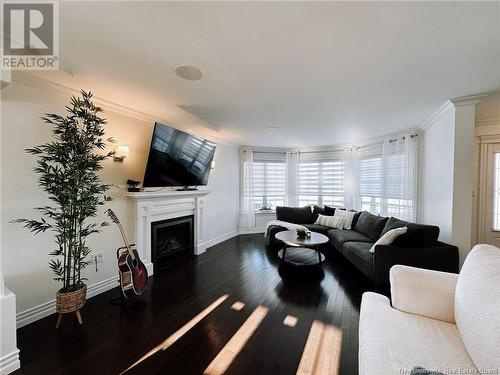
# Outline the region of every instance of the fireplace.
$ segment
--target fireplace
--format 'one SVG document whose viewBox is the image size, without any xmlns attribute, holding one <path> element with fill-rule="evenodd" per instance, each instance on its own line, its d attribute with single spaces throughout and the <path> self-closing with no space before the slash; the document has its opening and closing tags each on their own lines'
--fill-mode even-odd
<svg viewBox="0 0 500 375">
<path fill-rule="evenodd" d="M 193 243 L 193 230 L 194 216 L 185 216 L 166 220 L 151 222 L 151 256 L 154 269 L 154 272 L 161 270 L 186 260 L 192 256 L 194 252 Z"/>
</svg>

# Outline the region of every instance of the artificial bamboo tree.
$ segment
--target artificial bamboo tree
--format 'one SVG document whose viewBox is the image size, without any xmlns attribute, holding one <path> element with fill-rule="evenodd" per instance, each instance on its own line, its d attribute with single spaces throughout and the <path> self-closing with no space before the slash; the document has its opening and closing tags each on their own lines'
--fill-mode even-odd
<svg viewBox="0 0 500 375">
<path fill-rule="evenodd" d="M 53 141 L 25 150 L 30 154 L 38 157 L 34 171 L 39 177 L 39 185 L 47 194 L 52 204 L 35 208 L 42 216 L 39 220 L 19 219 L 14 221 L 22 224 L 35 234 L 49 230 L 54 231 L 56 248 L 49 254 L 53 257 L 49 262 L 50 268 L 55 275 L 54 280 L 62 282 L 62 287 L 57 294 L 74 292 L 85 287 L 82 269 L 90 263 L 86 258 L 91 252 L 86 240 L 90 235 L 100 232 L 101 226 L 106 223 L 95 223 L 98 208 L 111 198 L 104 195 L 110 186 L 101 181 L 99 174 L 104 160 L 111 156 L 113 152 L 106 152 L 106 142 L 113 142 L 112 138 L 105 139 L 104 126 L 107 122 L 99 115 L 103 110 L 92 102 L 92 93 L 83 91 L 79 97 L 71 97 L 66 116 L 47 114 L 42 118 L 45 123 L 51 126 Z"/>
</svg>

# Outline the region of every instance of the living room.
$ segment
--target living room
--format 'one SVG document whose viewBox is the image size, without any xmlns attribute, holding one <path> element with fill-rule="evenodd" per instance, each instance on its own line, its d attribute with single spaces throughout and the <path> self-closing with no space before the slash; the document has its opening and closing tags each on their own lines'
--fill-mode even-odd
<svg viewBox="0 0 500 375">
<path fill-rule="evenodd" d="M 0 373 L 277 374 L 384 374 L 499 373 L 500 225 L 500 2 L 63 2 L 3 2 L 2 6 L 1 139 Z"/>
</svg>

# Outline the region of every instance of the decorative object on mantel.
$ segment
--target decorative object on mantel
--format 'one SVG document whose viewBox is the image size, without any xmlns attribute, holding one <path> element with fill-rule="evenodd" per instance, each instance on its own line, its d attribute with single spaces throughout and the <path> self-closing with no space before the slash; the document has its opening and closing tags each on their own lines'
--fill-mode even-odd
<svg viewBox="0 0 500 375">
<path fill-rule="evenodd" d="M 39 184 L 47 194 L 54 205 L 35 208 L 43 217 L 38 220 L 28 219 L 17 219 L 12 222 L 21 223 L 34 234 L 51 230 L 55 235 L 56 248 L 49 253 L 53 258 L 49 262 L 49 267 L 55 275 L 54 280 L 61 282 L 62 286 L 56 294 L 56 310 L 59 315 L 55 328 L 59 328 L 64 313 L 75 313 L 79 323 L 82 324 L 80 309 L 85 305 L 87 288 L 81 273 L 82 269 L 90 263 L 84 259 L 92 252 L 86 242 L 87 237 L 98 232 L 106 223 L 89 223 L 88 220 L 96 216 L 98 207 L 111 200 L 105 194 L 109 187 L 100 180 L 99 173 L 102 168 L 102 161 L 112 156 L 113 152 L 101 153 L 106 147 L 104 126 L 106 122 L 99 114 L 103 110 L 92 102 L 92 93 L 81 90 L 81 97 L 71 97 L 70 104 L 67 108 L 69 115 L 65 117 L 55 114 L 47 114 L 42 118 L 46 124 L 51 125 L 53 138 L 51 142 L 25 150 L 29 154 L 39 156 L 34 170 L 39 176 Z M 107 141 L 113 143 L 114 139 L 108 137 Z"/>
<path fill-rule="evenodd" d="M 122 290 L 122 294 L 126 299 L 138 296 L 142 294 L 146 287 L 148 279 L 148 275 L 146 267 L 140 259 L 137 250 L 133 248 L 129 242 L 121 224 L 115 213 L 110 208 L 106 211 L 110 218 L 118 227 L 122 236 L 125 246 L 118 249 L 117 252 L 118 265 L 120 278 L 120 285 Z"/>
<path fill-rule="evenodd" d="M 136 180 L 128 179 L 127 182 L 128 188 L 128 192 L 140 192 L 140 186 L 141 182 Z"/>
</svg>

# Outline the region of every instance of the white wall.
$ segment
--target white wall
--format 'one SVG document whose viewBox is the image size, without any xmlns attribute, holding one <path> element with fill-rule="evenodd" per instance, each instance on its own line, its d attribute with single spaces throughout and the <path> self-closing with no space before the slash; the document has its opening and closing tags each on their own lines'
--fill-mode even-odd
<svg viewBox="0 0 500 375">
<path fill-rule="evenodd" d="M 475 105 L 457 105 L 455 109 L 454 165 L 453 196 L 452 242 L 460 248 L 460 260 L 462 264 L 472 247 L 472 215 L 473 193 L 474 160 L 475 138 L 474 132 L 475 126 Z"/>
<path fill-rule="evenodd" d="M 446 242 L 451 242 L 452 234 L 453 179 L 454 147 L 454 108 L 451 104 L 421 135 L 419 146 L 419 222 L 436 225 L 440 227 L 440 240 Z"/>
<path fill-rule="evenodd" d="M 2 91 L 1 119 L 2 123 L 1 176 L 1 227 L 2 231 L 1 248 L 1 271 L 5 274 L 6 284 L 17 296 L 18 321 L 20 314 L 24 317 L 34 313 L 26 310 L 40 306 L 45 306 L 45 314 L 51 311 L 53 298 L 60 285 L 53 281 L 47 263 L 49 259 L 48 252 L 54 248 L 53 237 L 50 233 L 33 235 L 19 225 L 9 223 L 12 219 L 37 217 L 33 208 L 48 203 L 46 195 L 37 185 L 37 177 L 32 170 L 36 158 L 24 153 L 24 149 L 50 140 L 50 127 L 42 123 L 39 116 L 47 112 L 63 114 L 68 97 L 54 91 L 31 87 L 18 83 L 12 83 Z M 126 178 L 142 180 L 153 127 L 154 124 L 112 112 L 104 112 L 107 119 L 106 134 L 130 146 L 130 156 L 122 163 L 105 160 L 102 175 L 103 182 L 118 185 L 109 192 L 114 199 L 109 205 L 119 216 L 128 235 L 133 237 L 134 217 L 133 203 L 124 196 Z M 205 215 L 202 228 L 204 240 L 211 245 L 235 235 L 238 228 L 238 148 L 218 144 L 215 159 L 216 165 L 210 176 L 209 187 L 213 191 L 207 197 L 205 203 Z M 105 261 L 98 268 L 98 273 L 92 265 L 85 271 L 89 285 L 108 285 L 107 281 L 117 276 L 115 249 L 123 244 L 119 232 L 112 226 L 104 228 L 103 232 L 91 239 L 89 243 L 94 252 L 103 252 Z M 102 290 L 98 287 L 93 289 L 94 294 Z M 99 219 L 104 220 L 103 208 Z"/>
<path fill-rule="evenodd" d="M 459 249 L 461 265 L 471 248 L 472 236 L 472 207 L 473 185 L 474 155 L 474 103 L 454 103 L 448 102 L 426 125 L 420 144 L 419 161 L 419 219 L 421 223 L 438 225 L 440 229 L 440 240 L 456 245 Z"/>
</svg>

